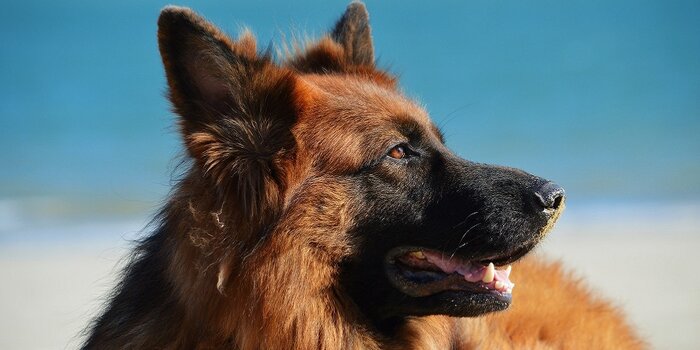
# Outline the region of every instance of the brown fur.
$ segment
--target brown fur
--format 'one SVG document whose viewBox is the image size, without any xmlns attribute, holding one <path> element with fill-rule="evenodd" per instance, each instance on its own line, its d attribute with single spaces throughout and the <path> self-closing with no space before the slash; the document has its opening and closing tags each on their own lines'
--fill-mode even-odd
<svg viewBox="0 0 700 350">
<path fill-rule="evenodd" d="M 559 263 L 546 262 L 540 257 L 529 257 L 514 265 L 516 287 L 513 304 L 507 311 L 490 314 L 482 317 L 457 319 L 435 316 L 416 319 L 406 327 L 404 338 L 411 344 L 408 348 L 437 349 L 453 348 L 458 349 L 641 349 L 647 346 L 630 327 L 619 310 L 600 297 L 589 291 L 585 284 L 563 270 Z"/>
<path fill-rule="evenodd" d="M 162 212 L 162 229 L 140 245 L 106 313 L 95 323 L 85 348 L 108 349 L 140 348 L 195 349 L 547 349 L 559 348 L 605 349 L 635 349 L 644 346 L 616 309 L 594 295 L 555 264 L 547 264 L 532 258 L 515 267 L 514 303 L 508 311 L 477 318 L 455 318 L 436 316 L 412 318 L 389 339 L 369 328 L 338 282 L 339 263 L 355 253 L 353 240 L 346 233 L 356 223 L 358 206 L 353 183 L 342 177 L 360 168 L 372 155 L 367 143 L 391 145 L 397 131 L 387 126 L 389 120 L 418 125 L 440 140 L 441 136 L 421 107 L 399 94 L 395 77 L 374 67 L 368 28 L 344 28 L 360 31 L 360 41 L 350 40 L 342 28 L 278 65 L 268 56 L 257 55 L 254 37 L 247 33 L 235 42 L 189 10 L 169 9 L 160 21 L 159 39 L 174 108 L 179 115 L 184 142 L 194 164 Z M 147 310 L 130 309 L 136 288 L 164 288 L 147 297 L 160 305 Z M 239 116 L 222 124 L 218 116 L 229 113 Z M 202 50 L 182 52 L 182 43 Z M 153 286 L 142 276 L 154 276 Z"/>
</svg>

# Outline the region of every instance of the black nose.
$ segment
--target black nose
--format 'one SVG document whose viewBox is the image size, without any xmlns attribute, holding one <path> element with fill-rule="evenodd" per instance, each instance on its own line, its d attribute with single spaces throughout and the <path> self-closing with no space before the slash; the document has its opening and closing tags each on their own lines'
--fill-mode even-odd
<svg viewBox="0 0 700 350">
<path fill-rule="evenodd" d="M 546 209 L 554 210 L 560 207 L 565 197 L 565 192 L 563 188 L 550 180 L 542 185 L 539 189 L 535 191 L 535 195 L 537 198 L 539 203 Z"/>
</svg>

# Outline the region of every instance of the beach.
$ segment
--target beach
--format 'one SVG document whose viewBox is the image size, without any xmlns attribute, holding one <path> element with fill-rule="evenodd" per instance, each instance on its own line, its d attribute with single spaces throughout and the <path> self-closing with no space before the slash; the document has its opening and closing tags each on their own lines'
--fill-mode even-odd
<svg viewBox="0 0 700 350">
<path fill-rule="evenodd" d="M 693 260 L 700 245 L 700 207 L 693 202 L 669 205 L 638 205 L 607 208 L 603 205 L 567 209 L 567 213 L 536 253 L 548 259 L 559 259 L 576 276 L 583 278 L 596 293 L 603 295 L 626 312 L 630 321 L 655 349 L 696 349 L 700 343 L 700 334 L 696 330 L 700 322 L 700 279 L 694 272 Z M 126 221 L 68 224 L 57 227 L 32 228 L 27 231 L 16 227 L 12 236 L 6 232 L 0 245 L 0 349 L 76 349 L 81 342 L 80 332 L 97 312 L 112 286 L 129 247 L 128 241 L 136 237 L 146 222 L 145 218 Z M 112 235 L 90 235 L 97 230 L 116 233 Z M 30 234 L 43 238 L 39 240 L 21 237 Z M 517 285 L 517 269 L 512 278 Z"/>
<path fill-rule="evenodd" d="M 561 223 L 542 245 L 539 253 L 551 259 L 558 259 L 576 276 L 582 277 L 596 293 L 603 296 L 625 311 L 631 323 L 649 343 L 653 349 L 697 349 L 700 345 L 700 333 L 696 332 L 700 324 L 700 278 L 694 270 L 700 244 L 700 211 L 696 205 L 673 205 L 655 208 L 650 206 L 645 207 L 619 208 L 608 211 L 599 207 L 594 211 L 578 214 L 574 212 L 570 221 L 565 216 Z"/>
<path fill-rule="evenodd" d="M 252 89 L 248 95 L 265 112 L 264 123 L 242 123 L 251 127 L 273 125 L 247 153 L 264 164 L 276 158 L 257 152 L 279 142 L 266 138 L 293 123 L 294 142 L 284 143 L 284 156 L 300 160 L 291 168 L 269 172 L 274 179 L 299 164 L 325 164 L 309 174 L 343 176 L 351 170 L 331 169 L 343 159 L 382 152 L 368 141 L 386 133 L 438 161 L 447 154 L 421 133 L 423 122 L 411 134 L 373 126 L 365 130 L 346 126 L 385 114 L 352 96 L 312 87 L 326 73 L 339 83 L 361 71 L 362 78 L 347 85 L 367 86 L 366 94 L 390 97 L 398 92 L 425 109 L 455 155 L 474 162 L 505 165 L 554 181 L 567 189 L 567 209 L 558 224 L 533 254 L 562 262 L 575 278 L 582 278 L 592 290 L 618 306 L 653 349 L 700 349 L 700 276 L 692 270 L 700 243 L 700 35 L 700 1 L 594 1 L 540 2 L 462 1 L 452 3 L 368 1 L 372 38 L 372 61 L 363 58 L 362 69 L 329 69 L 322 59 L 302 70 L 320 75 L 312 80 L 297 75 L 284 51 L 296 52 L 294 61 L 302 62 L 301 47 L 330 33 L 349 1 L 268 1 L 201 2 L 192 8 L 234 39 L 249 30 L 257 36 L 257 47 L 290 73 L 296 91 L 309 91 L 308 99 L 294 99 L 295 109 Z M 147 223 L 189 169 L 201 163 L 192 145 L 192 128 L 182 126 L 196 116 L 172 105 L 167 96 L 180 96 L 170 89 L 159 48 L 158 17 L 166 1 L 88 2 L 29 0 L 4 3 L 0 24 L 0 150 L 0 350 L 77 349 L 85 338 L 81 333 L 105 303 L 135 239 L 149 233 Z M 310 119 L 314 113 L 325 111 L 324 102 L 352 101 L 342 124 Z M 319 131 L 329 124 L 357 135 L 357 154 L 347 138 Z M 235 128 L 222 128 L 223 146 L 236 137 Z M 277 124 L 273 116 L 276 109 L 296 111 Z M 307 134 L 337 142 L 301 142 Z M 225 111 L 220 117 L 238 123 L 237 113 Z M 339 158 L 324 159 L 326 143 Z M 189 70 L 170 69 L 170 76 L 187 74 Z M 258 116 L 255 109 L 243 108 L 245 116 Z M 204 100 L 218 106 L 217 93 Z M 430 161 L 437 176 L 442 162 Z M 234 166 L 233 179 L 243 174 Z M 511 279 L 518 284 L 517 267 Z"/>
</svg>

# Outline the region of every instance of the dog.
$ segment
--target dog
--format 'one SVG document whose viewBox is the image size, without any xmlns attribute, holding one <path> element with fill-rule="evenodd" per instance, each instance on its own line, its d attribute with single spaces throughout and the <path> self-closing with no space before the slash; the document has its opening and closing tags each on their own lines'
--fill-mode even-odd
<svg viewBox="0 0 700 350">
<path fill-rule="evenodd" d="M 83 349 L 549 349 L 553 348 L 634 349 L 645 346 L 617 309 L 592 294 L 557 265 L 523 257 L 543 239 L 562 212 L 565 202 L 564 189 L 552 182 L 517 169 L 469 162 L 451 152 L 424 109 L 401 93 L 396 76 L 376 66 L 367 10 L 362 3 L 352 2 L 329 34 L 276 60 L 270 52 L 258 53 L 254 36 L 246 31 L 235 41 L 188 8 L 165 7 L 158 18 L 158 41 L 173 107 L 190 164 L 158 216 L 153 233 L 139 241 L 103 313 L 90 324 Z M 517 289 L 510 278 L 511 270 L 519 276 Z"/>
</svg>

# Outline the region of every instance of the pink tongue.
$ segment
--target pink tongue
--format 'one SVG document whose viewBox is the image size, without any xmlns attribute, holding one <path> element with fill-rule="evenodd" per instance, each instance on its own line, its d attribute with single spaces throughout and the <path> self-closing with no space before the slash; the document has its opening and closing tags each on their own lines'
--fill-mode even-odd
<svg viewBox="0 0 700 350">
<path fill-rule="evenodd" d="M 486 267 L 479 264 L 474 264 L 455 257 L 446 257 L 441 254 L 430 252 L 423 252 L 425 255 L 427 260 L 449 275 L 456 272 L 464 277 L 468 281 L 473 283 L 482 281 L 483 277 L 486 272 Z M 494 279 L 491 283 L 483 283 L 488 286 L 493 286 L 497 280 L 502 282 L 507 289 L 511 289 L 515 285 L 510 281 L 506 270 L 495 270 Z"/>
<path fill-rule="evenodd" d="M 512 288 L 515 285 L 509 280 L 509 276 L 505 270 L 496 270 L 495 272 L 494 281 L 499 281 L 503 282 L 505 286 Z"/>
</svg>

